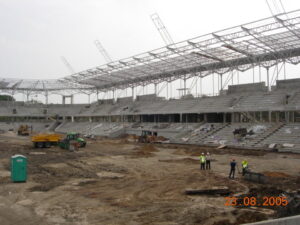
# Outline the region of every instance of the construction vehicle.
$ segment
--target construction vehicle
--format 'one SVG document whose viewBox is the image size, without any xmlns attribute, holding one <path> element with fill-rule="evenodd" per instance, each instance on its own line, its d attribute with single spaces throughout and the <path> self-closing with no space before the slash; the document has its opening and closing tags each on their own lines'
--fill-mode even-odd
<svg viewBox="0 0 300 225">
<path fill-rule="evenodd" d="M 156 141 L 157 139 L 157 132 L 146 130 L 142 130 L 142 133 L 140 137 L 139 135 L 138 142 L 143 143 L 151 143 Z"/>
<path fill-rule="evenodd" d="M 18 134 L 19 135 L 24 136 L 28 136 L 30 134 L 29 130 L 29 126 L 27 125 L 20 125 L 17 132 Z"/>
<path fill-rule="evenodd" d="M 56 145 L 61 141 L 62 137 L 62 135 L 58 134 L 39 134 L 31 137 L 31 139 L 35 148 L 48 148 L 52 146 L 52 145 Z"/>
<path fill-rule="evenodd" d="M 65 149 L 72 150 L 72 147 L 76 148 L 79 147 L 85 147 L 86 145 L 86 141 L 82 138 L 80 138 L 80 134 L 75 132 L 72 132 L 67 134 L 66 138 L 65 138 L 58 143 L 61 148 Z"/>
</svg>

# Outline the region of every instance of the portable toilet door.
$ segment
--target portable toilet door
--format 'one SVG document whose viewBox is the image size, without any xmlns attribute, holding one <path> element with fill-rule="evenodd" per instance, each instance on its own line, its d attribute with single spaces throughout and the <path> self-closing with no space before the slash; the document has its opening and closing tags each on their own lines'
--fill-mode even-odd
<svg viewBox="0 0 300 225">
<path fill-rule="evenodd" d="M 25 156 L 21 155 L 15 155 L 11 157 L 11 180 L 14 182 L 26 182 L 27 178 L 27 159 Z"/>
</svg>

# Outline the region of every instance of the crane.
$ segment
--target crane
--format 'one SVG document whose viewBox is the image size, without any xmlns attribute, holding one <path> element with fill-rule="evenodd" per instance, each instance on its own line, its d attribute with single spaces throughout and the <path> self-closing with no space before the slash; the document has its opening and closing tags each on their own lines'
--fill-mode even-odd
<svg viewBox="0 0 300 225">
<path fill-rule="evenodd" d="M 95 40 L 94 43 L 98 49 L 99 51 L 102 55 L 107 63 L 111 63 L 112 61 L 111 57 L 109 55 L 102 45 L 99 40 Z"/>
<path fill-rule="evenodd" d="M 71 74 L 75 74 L 75 71 L 68 61 L 66 59 L 64 56 L 61 56 L 61 59 L 70 72 Z"/>
<path fill-rule="evenodd" d="M 157 13 L 153 13 L 155 14 L 151 14 L 150 16 L 155 26 L 159 32 L 162 38 L 166 45 L 174 44 L 174 42 L 171 36 L 167 30 L 165 26 Z"/>
</svg>

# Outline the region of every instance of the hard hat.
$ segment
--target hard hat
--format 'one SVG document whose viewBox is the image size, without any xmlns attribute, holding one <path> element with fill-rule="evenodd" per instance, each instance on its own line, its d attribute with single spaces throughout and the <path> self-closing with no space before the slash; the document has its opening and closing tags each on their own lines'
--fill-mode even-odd
<svg viewBox="0 0 300 225">
<path fill-rule="evenodd" d="M 208 155 L 211 153 L 207 152 L 207 156 Z"/>
<path fill-rule="evenodd" d="M 204 155 L 203 151 L 202 154 L 203 155 Z"/>
</svg>

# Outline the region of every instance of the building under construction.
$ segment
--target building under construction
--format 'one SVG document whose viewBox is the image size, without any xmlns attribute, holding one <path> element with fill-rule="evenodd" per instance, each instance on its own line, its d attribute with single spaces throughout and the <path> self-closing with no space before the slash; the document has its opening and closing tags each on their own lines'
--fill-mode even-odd
<svg viewBox="0 0 300 225">
<path fill-rule="evenodd" d="M 11 149 L 0 157 L 19 152 L 26 155 L 33 162 L 29 168 L 33 180 L 27 184 L 31 194 L 23 194 L 29 198 L 14 201 L 24 210 L 28 206 L 37 213 L 37 217 L 22 216 L 22 221 L 32 221 L 26 224 L 85 224 L 124 224 L 132 219 L 132 224 L 224 224 L 233 225 L 298 214 L 300 210 L 299 198 L 299 167 L 300 139 L 300 79 L 286 79 L 286 64 L 297 65 L 300 61 L 300 10 L 290 12 L 175 43 L 171 43 L 164 47 L 116 61 L 111 61 L 106 64 L 54 80 L 39 80 L 0 78 L 0 93 L 12 95 L 22 94 L 28 98 L 36 94 L 45 96 L 45 103 L 2 101 L 0 108 L 0 128 L 4 136 L 0 138 Z M 30 126 L 33 133 L 48 132 L 65 133 L 76 132 L 86 137 L 94 137 L 87 142 L 92 146 L 90 150 L 77 154 L 52 150 L 31 150 L 24 141 L 26 137 L 21 137 L 20 150 L 14 146 L 19 140 L 7 141 L 9 131 L 16 131 L 21 124 Z M 228 187 L 221 189 L 240 197 L 248 194 L 257 198 L 266 196 L 287 196 L 291 204 L 290 208 L 269 206 L 263 209 L 257 205 L 234 208 L 216 206 L 224 204 L 222 194 L 216 193 L 210 187 L 223 185 Z M 250 168 L 264 177 L 262 181 L 252 177 L 245 181 L 229 182 L 227 172 L 228 156 L 241 161 L 246 157 L 254 166 Z M 204 152 L 215 154 L 216 173 L 198 174 L 198 155 Z M 162 138 L 160 144 L 142 145 L 131 141 L 143 131 L 151 131 Z M 183 192 L 188 188 L 200 188 L 209 189 L 205 197 L 187 197 Z M 97 96 L 97 101 L 84 104 L 73 104 L 77 93 Z M 210 96 L 202 92 L 205 80 L 214 80 L 219 88 L 214 83 Z M 65 199 L 63 205 L 56 196 L 65 192 L 78 197 L 72 207 L 71 197 Z M 62 95 L 62 104 L 50 104 L 48 99 L 51 94 Z M 253 76 L 253 82 L 244 84 L 238 83 L 242 76 Z M 171 85 L 180 79 L 179 97 L 171 94 L 176 91 Z M 137 91 L 151 86 L 153 93 L 142 95 Z M 4 159 L 0 175 L 10 168 Z M 4 182 L 3 195 L 11 184 Z M 43 192 L 42 199 L 33 196 L 37 192 Z M 208 180 L 201 186 L 198 176 Z M 124 158 L 124 162 L 114 162 L 120 155 Z M 43 199 L 52 199 L 53 203 L 41 203 Z M 20 191 L 20 187 L 12 186 L 13 193 Z M 138 181 L 133 178 L 135 173 L 140 173 Z M 138 189 L 138 185 L 145 187 L 145 193 Z M 11 199 L 6 200 L 8 205 L 14 206 Z M 3 224 L 14 224 L 8 218 Z M 147 208 L 145 212 L 139 211 L 140 206 Z M 118 97 L 120 92 L 127 92 L 123 97 Z M 59 214 L 60 207 L 64 209 L 64 215 Z M 81 198 L 88 199 L 85 207 Z M 149 173 L 154 167 L 158 172 Z M 259 79 L 254 81 L 255 72 Z M 161 89 L 167 94 L 161 96 Z M 127 194 L 118 192 L 119 188 Z M 151 161 L 150 157 L 158 157 Z M 58 204 L 58 209 L 52 206 Z M 8 213 L 14 213 L 13 208 Z"/>
</svg>

